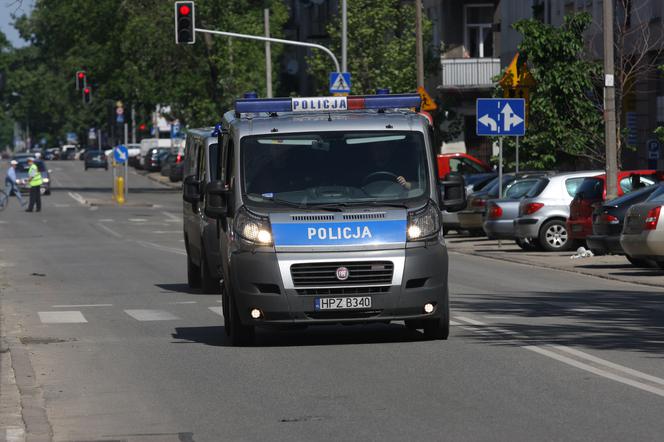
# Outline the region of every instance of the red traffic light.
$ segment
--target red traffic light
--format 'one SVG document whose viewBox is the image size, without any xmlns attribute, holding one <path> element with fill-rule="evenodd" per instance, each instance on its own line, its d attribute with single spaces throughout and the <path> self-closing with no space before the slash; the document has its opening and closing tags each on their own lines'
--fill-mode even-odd
<svg viewBox="0 0 664 442">
<path fill-rule="evenodd" d="M 83 72 L 79 72 L 78 74 L 78 78 L 81 79 L 82 79 L 86 76 L 85 75 Z"/>
<path fill-rule="evenodd" d="M 90 89 L 89 88 L 85 88 L 84 91 L 85 94 L 89 94 L 90 93 Z"/>
<path fill-rule="evenodd" d="M 146 130 L 146 125 L 143 123 L 139 125 L 139 130 L 142 131 Z"/>
<path fill-rule="evenodd" d="M 189 13 L 191 12 L 191 8 L 188 5 L 184 4 L 180 6 L 179 11 L 180 14 L 185 16 L 190 14 Z"/>
</svg>

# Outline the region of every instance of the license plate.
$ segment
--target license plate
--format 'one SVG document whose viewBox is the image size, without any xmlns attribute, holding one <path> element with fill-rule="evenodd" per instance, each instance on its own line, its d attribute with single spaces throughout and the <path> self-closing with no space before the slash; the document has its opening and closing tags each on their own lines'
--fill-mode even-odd
<svg viewBox="0 0 664 442">
<path fill-rule="evenodd" d="M 316 311 L 325 310 L 335 310 L 358 309 L 362 309 L 371 308 L 372 304 L 371 297 L 367 296 L 362 297 L 335 297 L 315 298 L 314 305 Z"/>
</svg>

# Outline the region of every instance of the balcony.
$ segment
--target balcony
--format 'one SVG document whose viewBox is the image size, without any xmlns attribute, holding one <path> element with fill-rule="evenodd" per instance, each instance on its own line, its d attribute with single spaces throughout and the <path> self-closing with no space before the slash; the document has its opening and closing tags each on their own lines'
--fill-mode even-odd
<svg viewBox="0 0 664 442">
<path fill-rule="evenodd" d="M 500 73 L 500 59 L 496 58 L 473 58 L 469 59 L 441 59 L 442 79 L 442 85 L 443 89 L 457 88 L 466 89 L 485 89 L 493 87 L 494 83 L 491 79 Z"/>
</svg>

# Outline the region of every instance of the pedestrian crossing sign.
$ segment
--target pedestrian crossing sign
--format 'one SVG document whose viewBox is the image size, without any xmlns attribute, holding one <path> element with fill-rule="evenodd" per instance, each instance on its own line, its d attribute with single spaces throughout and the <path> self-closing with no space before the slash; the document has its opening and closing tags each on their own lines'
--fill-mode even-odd
<svg viewBox="0 0 664 442">
<path fill-rule="evenodd" d="M 331 94 L 339 93 L 343 93 L 348 94 L 351 90 L 351 74 L 348 72 L 331 72 L 329 78 L 329 90 Z"/>
<path fill-rule="evenodd" d="M 437 109 L 437 105 L 435 102 L 423 87 L 418 87 L 418 92 L 420 95 L 422 102 L 421 109 L 424 111 L 433 111 Z"/>
</svg>

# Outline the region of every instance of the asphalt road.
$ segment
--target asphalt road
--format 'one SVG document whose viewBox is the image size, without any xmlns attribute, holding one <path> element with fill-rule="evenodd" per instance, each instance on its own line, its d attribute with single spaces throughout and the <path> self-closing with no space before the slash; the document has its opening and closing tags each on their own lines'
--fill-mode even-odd
<svg viewBox="0 0 664 442">
<path fill-rule="evenodd" d="M 129 207 L 110 205 L 110 171 L 84 170 L 80 162 L 51 162 L 54 180 L 53 195 L 44 198 L 43 213 L 23 213 L 14 199 L 0 217 L 0 281 L 4 336 L 10 347 L 28 430 L 36 434 L 52 431 L 54 441 L 399 440 L 640 440 L 662 440 L 664 429 L 664 302 L 660 289 L 471 256 L 451 253 L 452 332 L 449 341 L 428 341 L 399 324 L 367 326 L 332 326 L 294 331 L 259 331 L 256 347 L 234 348 L 224 339 L 219 295 L 202 295 L 187 288 L 179 193 L 131 173 Z"/>
</svg>

